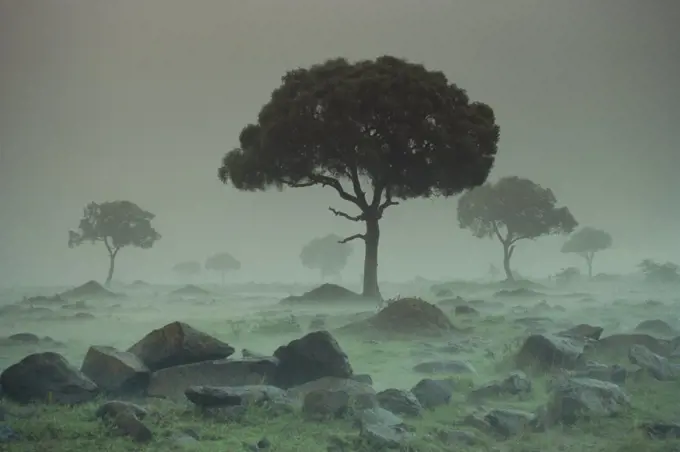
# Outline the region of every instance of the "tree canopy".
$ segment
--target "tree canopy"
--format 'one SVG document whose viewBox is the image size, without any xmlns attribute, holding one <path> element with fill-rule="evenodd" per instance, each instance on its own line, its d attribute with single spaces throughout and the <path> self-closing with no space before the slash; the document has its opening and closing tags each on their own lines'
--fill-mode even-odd
<svg viewBox="0 0 680 452">
<path fill-rule="evenodd" d="M 521 240 L 532 240 L 545 235 L 569 234 L 579 225 L 567 207 L 557 207 L 557 200 L 551 189 L 542 187 L 529 179 L 512 176 L 501 179 L 494 184 L 487 183 L 464 194 L 459 199 L 457 213 L 460 227 L 469 230 L 478 238 L 497 237 L 503 246 L 504 254 L 504 267 L 507 279 L 514 280 L 509 264 L 517 243 Z"/>
<path fill-rule="evenodd" d="M 328 276 L 338 275 L 344 269 L 353 250 L 350 243 L 341 243 L 342 238 L 334 234 L 330 234 L 323 237 L 316 238 L 307 243 L 302 249 L 300 256 L 301 261 L 304 267 L 319 271 L 322 279 Z"/>
<path fill-rule="evenodd" d="M 90 202 L 84 209 L 83 216 L 79 223 L 78 229 L 69 231 L 68 247 L 73 248 L 87 242 L 91 243 L 100 242 L 104 243 L 110 258 L 110 263 L 106 284 L 109 284 L 113 276 L 115 259 L 120 249 L 130 246 L 146 249 L 150 248 L 162 237 L 153 227 L 151 223 L 156 216 L 150 212 L 144 210 L 130 201 L 113 201 L 100 203 Z"/>
<path fill-rule="evenodd" d="M 592 263 L 596 252 L 605 250 L 611 247 L 613 242 L 611 235 L 605 231 L 590 227 L 584 227 L 579 230 L 570 236 L 560 250 L 564 253 L 572 253 L 580 255 L 585 259 L 588 267 L 588 275 L 592 278 Z"/>
<path fill-rule="evenodd" d="M 329 207 L 335 215 L 349 220 L 365 222 L 365 232 L 347 237 L 345 241 L 359 239 L 365 241 L 364 296 L 379 296 L 377 281 L 379 222 L 386 209 L 402 200 L 437 195 L 450 196 L 484 183 L 494 163 L 499 135 L 493 111 L 487 104 L 470 101 L 465 91 L 449 81 L 442 72 L 428 70 L 423 66 L 390 56 L 351 63 L 340 57 L 310 67 L 291 70 L 282 77 L 282 82 L 259 112 L 257 122 L 244 127 L 239 138 L 239 146 L 225 155 L 218 171 L 219 179 L 241 190 L 252 191 L 272 188 L 322 186 L 334 189 L 341 199 L 354 205 L 359 210 L 355 215 Z"/>
<path fill-rule="evenodd" d="M 222 281 L 224 284 L 225 273 L 229 271 L 235 271 L 241 269 L 241 263 L 230 254 L 226 252 L 222 252 L 213 255 L 207 258 L 205 263 L 205 267 L 207 270 L 220 272 L 222 277 Z"/>
</svg>

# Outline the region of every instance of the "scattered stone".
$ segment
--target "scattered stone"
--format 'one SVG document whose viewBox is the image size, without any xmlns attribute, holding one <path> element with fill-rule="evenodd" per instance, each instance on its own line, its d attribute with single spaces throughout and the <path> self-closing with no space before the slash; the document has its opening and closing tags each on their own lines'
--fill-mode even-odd
<svg viewBox="0 0 680 452">
<path fill-rule="evenodd" d="M 599 340 L 601 335 L 603 331 L 603 328 L 598 326 L 593 326 L 586 324 L 580 324 L 561 332 L 557 333 L 557 335 L 567 337 L 578 339 L 584 339 Z"/>
<path fill-rule="evenodd" d="M 327 331 L 315 331 L 278 348 L 273 354 L 279 361 L 275 385 L 285 389 L 293 387 L 325 377 L 348 378 L 353 375 L 353 370 L 345 353 L 331 334 Z"/>
<path fill-rule="evenodd" d="M 645 320 L 641 322 L 635 327 L 634 331 L 638 332 L 645 333 L 655 334 L 663 336 L 674 336 L 678 334 L 677 330 L 664 321 L 659 319 L 653 320 Z"/>
<path fill-rule="evenodd" d="M 485 421 L 490 426 L 491 432 L 503 439 L 507 439 L 511 437 L 516 436 L 533 429 L 533 423 L 535 422 L 536 416 L 532 413 L 514 409 L 491 409 L 484 417 Z"/>
<path fill-rule="evenodd" d="M 326 377 L 297 386 L 288 390 L 287 394 L 290 399 L 303 403 L 309 393 L 322 391 L 326 393 L 339 392 L 345 393 L 348 397 L 348 402 L 350 406 L 368 408 L 378 406 L 376 393 L 373 387 L 350 379 L 330 377 Z M 338 398 L 344 398 L 344 396 L 338 396 Z M 311 399 L 308 403 L 313 404 Z"/>
<path fill-rule="evenodd" d="M 456 374 L 476 374 L 476 370 L 472 366 L 472 365 L 464 361 L 456 360 L 441 360 L 439 361 L 429 361 L 418 364 L 413 367 L 413 371 L 420 373 L 435 374 L 439 373 Z"/>
<path fill-rule="evenodd" d="M 106 420 L 106 419 L 110 420 L 114 419 L 119 415 L 126 412 L 131 413 L 140 419 L 144 419 L 148 414 L 146 409 L 134 403 L 126 401 L 113 400 L 104 403 L 99 407 L 95 413 L 95 417 Z"/>
<path fill-rule="evenodd" d="M 121 433 L 132 438 L 135 442 L 144 443 L 151 441 L 153 438 L 153 434 L 151 431 L 136 415 L 129 411 L 123 411 L 113 419 L 113 423 Z"/>
<path fill-rule="evenodd" d="M 109 346 L 91 346 L 86 354 L 80 371 L 91 379 L 104 391 L 113 395 L 141 395 L 146 391 L 150 380 L 150 371 L 138 357 L 132 353 L 121 351 Z"/>
<path fill-rule="evenodd" d="M 622 413 L 630 407 L 630 397 L 616 384 L 595 379 L 583 378 L 568 378 L 559 382 L 553 388 L 551 397 L 546 407 L 544 423 L 548 426 L 558 423 L 570 425 L 581 419 L 589 419 L 601 417 L 610 417 Z"/>
<path fill-rule="evenodd" d="M 582 360 L 585 344 L 575 339 L 559 336 L 547 334 L 535 334 L 528 337 L 519 351 L 516 356 L 516 363 L 520 369 L 525 369 L 530 368 L 544 370 L 544 371 L 556 368 L 560 369 L 574 369 Z"/>
<path fill-rule="evenodd" d="M 194 363 L 203 361 L 223 359 L 232 355 L 236 351 L 232 346 L 194 328 L 183 322 L 172 322 L 159 329 L 153 330 L 128 350 L 140 358 L 147 367 L 153 371 L 175 366 Z"/>
<path fill-rule="evenodd" d="M 465 305 L 460 305 L 455 307 L 455 311 L 454 311 L 456 315 L 479 315 L 479 311 L 472 307 L 473 306 Z"/>
<path fill-rule="evenodd" d="M 182 287 L 171 292 L 172 295 L 187 296 L 201 296 L 211 294 L 206 290 L 193 284 L 189 284 Z"/>
<path fill-rule="evenodd" d="M 504 395 L 519 395 L 532 393 L 532 385 L 531 381 L 524 372 L 519 371 L 515 371 L 502 380 L 496 380 L 489 382 L 474 390 L 469 395 L 469 399 L 477 401 L 492 397 L 496 397 Z"/>
<path fill-rule="evenodd" d="M 608 365 L 593 361 L 587 361 L 582 368 L 576 370 L 571 372 L 569 376 L 583 378 L 591 378 L 605 381 L 609 381 L 618 384 L 623 384 L 626 382 L 629 373 L 627 369 L 617 364 L 612 365 Z"/>
<path fill-rule="evenodd" d="M 393 413 L 400 415 L 412 417 L 420 417 L 423 411 L 423 407 L 413 393 L 409 391 L 391 388 L 380 392 L 377 395 L 378 402 L 381 407 Z"/>
<path fill-rule="evenodd" d="M 148 396 L 168 398 L 176 400 L 181 400 L 185 398 L 185 390 L 191 386 L 242 386 L 268 384 L 274 383 L 276 377 L 278 361 L 274 358 L 252 358 L 240 360 L 226 360 L 206 361 L 190 364 L 166 368 L 152 373 L 147 392 Z"/>
<path fill-rule="evenodd" d="M 59 354 L 54 352 L 44 352 L 29 355 L 17 363 L 4 370 L 0 376 L 0 382 L 4 395 L 20 403 L 39 402 L 52 402 L 64 404 L 76 404 L 90 401 L 98 395 L 99 389 L 96 384 Z"/>
<path fill-rule="evenodd" d="M 666 358 L 652 352 L 642 345 L 634 345 L 630 348 L 629 355 L 629 359 L 631 363 L 639 366 L 644 369 L 653 377 L 658 380 L 664 381 L 673 380 L 680 378 L 680 365 L 672 363 Z"/>
<path fill-rule="evenodd" d="M 267 402 L 286 403 L 287 399 L 286 391 L 272 386 L 262 385 L 250 385 L 248 386 L 221 387 L 213 386 L 191 386 L 184 391 L 187 399 L 196 405 L 206 408 L 231 406 L 246 405 L 260 405 Z"/>
<path fill-rule="evenodd" d="M 410 390 L 423 407 L 427 409 L 432 409 L 440 406 L 449 404 L 453 394 L 455 383 L 452 379 L 431 379 L 427 378 L 420 381 Z"/>
<path fill-rule="evenodd" d="M 668 356 L 672 352 L 673 348 L 669 341 L 654 337 L 647 334 L 637 333 L 631 334 L 616 334 L 604 337 L 597 341 L 593 351 L 600 353 L 605 353 L 611 356 L 626 356 L 633 345 L 642 345 L 654 353 L 663 356 Z"/>
</svg>

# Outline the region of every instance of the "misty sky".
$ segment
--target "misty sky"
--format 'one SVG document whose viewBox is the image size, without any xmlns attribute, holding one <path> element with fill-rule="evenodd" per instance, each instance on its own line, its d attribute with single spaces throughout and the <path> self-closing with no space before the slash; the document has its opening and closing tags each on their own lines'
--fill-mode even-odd
<svg viewBox="0 0 680 452">
<path fill-rule="evenodd" d="M 431 0 L 418 2 L 411 0 L 0 0 L 0 284 L 79 282 L 106 277 L 107 255 L 102 245 L 67 248 L 67 230 L 76 227 L 85 203 L 126 198 L 155 213 L 163 239 L 151 250 L 124 249 L 119 256 L 116 279 L 163 281 L 176 261 L 203 258 L 216 251 L 229 251 L 244 263 L 239 279 L 275 280 L 316 278 L 299 264 L 299 248 L 310 238 L 328 233 L 351 234 L 364 227 L 332 216 L 327 207 L 350 209 L 331 189 L 297 189 L 247 194 L 221 184 L 215 175 L 223 154 L 237 144 L 239 130 L 253 119 L 286 70 L 339 56 L 355 59 L 391 54 L 443 71 L 474 99 L 492 105 L 502 129 L 498 159 L 490 179 L 517 173 L 551 188 L 582 224 L 605 228 L 614 235 L 615 249 L 596 258 L 596 271 L 629 271 L 643 257 L 680 260 L 680 152 L 678 148 L 680 55 L 680 3 L 676 0 Z M 498 242 L 476 239 L 456 225 L 456 199 L 412 201 L 388 210 L 382 223 L 380 278 L 406 279 L 416 275 L 444 278 L 479 276 L 502 254 Z M 562 238 L 523 243 L 513 259 L 519 272 L 548 273 L 581 261 L 558 253 Z M 363 247 L 358 248 L 345 275 L 354 281 L 362 270 Z"/>
</svg>

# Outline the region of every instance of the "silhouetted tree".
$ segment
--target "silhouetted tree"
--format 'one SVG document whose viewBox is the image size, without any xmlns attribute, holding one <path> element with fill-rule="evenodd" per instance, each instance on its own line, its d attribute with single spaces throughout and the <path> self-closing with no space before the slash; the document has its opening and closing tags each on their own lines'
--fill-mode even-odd
<svg viewBox="0 0 680 452">
<path fill-rule="evenodd" d="M 662 263 L 656 262 L 650 259 L 644 259 L 639 265 L 639 267 L 645 276 L 645 281 L 653 283 L 665 283 L 680 282 L 680 266 L 671 262 Z"/>
<path fill-rule="evenodd" d="M 588 277 L 592 279 L 592 266 L 595 253 L 599 251 L 605 250 L 611 247 L 613 242 L 610 234 L 602 230 L 589 227 L 584 227 L 572 235 L 564 244 L 561 250 L 564 253 L 574 253 L 580 255 L 586 260 L 588 272 Z"/>
<path fill-rule="evenodd" d="M 268 103 L 262 107 L 256 124 L 247 125 L 240 134 L 240 146 L 225 155 L 218 173 L 220 180 L 242 190 L 253 191 L 271 188 L 323 186 L 333 188 L 342 199 L 357 207 L 358 215 L 329 208 L 335 215 L 365 224 L 365 232 L 345 238 L 343 242 L 359 239 L 365 242 L 363 292 L 365 296 L 380 297 L 377 279 L 380 221 L 386 209 L 402 200 L 436 195 L 451 196 L 485 182 L 494 162 L 499 134 L 493 110 L 487 105 L 470 101 L 464 90 L 449 82 L 442 72 L 426 70 L 422 65 L 384 55 L 374 60 L 351 63 L 340 57 L 311 67 L 292 70 L 283 76 L 281 86 L 274 90 Z"/>
<path fill-rule="evenodd" d="M 342 243 L 342 238 L 334 234 L 331 234 L 324 237 L 316 238 L 312 240 L 303 247 L 300 256 L 301 261 L 304 267 L 319 271 L 322 280 L 329 276 L 339 275 L 346 265 L 349 257 L 353 250 L 350 244 L 346 243 Z"/>
<path fill-rule="evenodd" d="M 225 277 L 227 272 L 241 269 L 241 263 L 230 254 L 225 252 L 216 254 L 206 259 L 205 268 L 208 270 L 220 272 L 223 286 L 225 283 Z"/>
<path fill-rule="evenodd" d="M 105 285 L 110 284 L 113 276 L 116 256 L 123 247 L 132 246 L 144 249 L 151 248 L 162 236 L 151 226 L 151 221 L 155 218 L 154 214 L 144 210 L 130 201 L 114 201 L 99 203 L 92 202 L 85 207 L 83 217 L 80 221 L 77 231 L 69 231 L 69 239 L 68 244 L 70 248 L 86 243 L 103 242 L 108 252 L 110 260 L 108 273 Z"/>
<path fill-rule="evenodd" d="M 533 239 L 546 235 L 571 233 L 578 224 L 567 207 L 556 207 L 556 199 L 552 191 L 526 179 L 513 176 L 503 178 L 493 185 L 489 183 L 467 192 L 459 199 L 457 212 L 460 228 L 469 229 L 478 238 L 491 237 L 496 236 L 503 246 L 503 264 L 507 280 L 514 281 L 514 277 L 509 264 L 518 240 Z"/>
<path fill-rule="evenodd" d="M 196 275 L 201 272 L 201 264 L 196 261 L 187 261 L 181 262 L 176 264 L 172 269 L 174 272 L 184 276 L 191 277 Z"/>
</svg>

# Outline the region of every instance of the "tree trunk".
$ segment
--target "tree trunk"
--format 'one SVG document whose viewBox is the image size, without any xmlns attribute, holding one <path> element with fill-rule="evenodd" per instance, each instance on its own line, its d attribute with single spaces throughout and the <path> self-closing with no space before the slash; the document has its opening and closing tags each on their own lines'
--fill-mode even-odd
<svg viewBox="0 0 680 452">
<path fill-rule="evenodd" d="M 378 250 L 380 233 L 378 220 L 370 218 L 366 220 L 365 247 L 364 273 L 363 284 L 363 295 L 372 298 L 381 299 L 378 283 Z"/>
<path fill-rule="evenodd" d="M 584 256 L 586 260 L 588 269 L 588 275 L 589 279 L 592 279 L 592 268 L 593 264 L 594 252 L 586 252 Z"/>
<path fill-rule="evenodd" d="M 503 244 L 504 257 L 503 258 L 503 265 L 506 276 L 506 280 L 510 282 L 515 282 L 514 276 L 511 270 L 510 265 L 510 260 L 512 256 L 514 250 L 514 246 L 510 245 Z"/>
<path fill-rule="evenodd" d="M 112 280 L 113 274 L 114 274 L 115 262 L 116 253 L 110 253 L 110 261 L 108 273 L 107 278 L 105 282 L 105 286 L 109 286 Z"/>
</svg>

